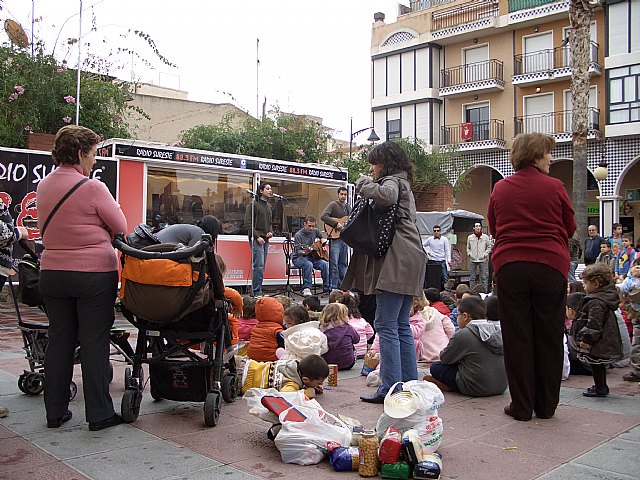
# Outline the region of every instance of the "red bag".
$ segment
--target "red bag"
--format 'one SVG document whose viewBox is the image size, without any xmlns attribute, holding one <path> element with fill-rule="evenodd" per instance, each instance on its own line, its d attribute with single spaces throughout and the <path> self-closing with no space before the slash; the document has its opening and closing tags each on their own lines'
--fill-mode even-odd
<svg viewBox="0 0 640 480">
<path fill-rule="evenodd" d="M 397 463 L 399 459 L 402 446 L 401 439 L 401 432 L 393 427 L 389 427 L 386 431 L 381 441 L 379 451 L 379 459 L 381 463 L 393 464 Z"/>
</svg>

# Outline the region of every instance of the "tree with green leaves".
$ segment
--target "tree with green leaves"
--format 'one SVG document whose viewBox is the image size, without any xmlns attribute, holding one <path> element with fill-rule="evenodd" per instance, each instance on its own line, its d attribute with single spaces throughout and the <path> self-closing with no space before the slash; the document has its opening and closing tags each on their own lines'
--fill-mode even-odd
<svg viewBox="0 0 640 480">
<path fill-rule="evenodd" d="M 233 114 L 226 116 L 220 123 L 213 125 L 199 125 L 181 133 L 181 145 L 190 148 L 202 149 L 219 152 L 230 153 L 282 160 L 296 161 L 306 163 L 327 163 L 327 142 L 330 136 L 320 124 L 306 117 L 278 112 L 274 119 L 268 118 L 262 120 L 248 119 L 243 122 L 237 127 L 233 124 Z"/>
</svg>

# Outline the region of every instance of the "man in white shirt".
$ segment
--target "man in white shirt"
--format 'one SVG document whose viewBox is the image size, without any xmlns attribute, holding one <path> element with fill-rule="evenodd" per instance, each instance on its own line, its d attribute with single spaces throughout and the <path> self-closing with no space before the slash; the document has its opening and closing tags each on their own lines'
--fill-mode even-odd
<svg viewBox="0 0 640 480">
<path fill-rule="evenodd" d="M 428 237 L 424 242 L 423 246 L 428 258 L 428 263 L 433 264 L 440 264 L 442 271 L 442 283 L 445 284 L 448 282 L 449 278 L 448 272 L 451 260 L 451 249 L 449 240 L 441 235 L 441 228 L 438 224 L 433 227 L 433 236 Z"/>
<path fill-rule="evenodd" d="M 476 278 L 479 272 L 480 279 L 485 292 L 488 292 L 488 265 L 489 255 L 491 251 L 491 244 L 490 239 L 487 234 L 482 233 L 482 225 L 479 221 L 474 224 L 474 233 L 468 236 L 467 243 L 467 252 L 470 262 L 470 288 L 474 288 L 476 284 Z"/>
</svg>

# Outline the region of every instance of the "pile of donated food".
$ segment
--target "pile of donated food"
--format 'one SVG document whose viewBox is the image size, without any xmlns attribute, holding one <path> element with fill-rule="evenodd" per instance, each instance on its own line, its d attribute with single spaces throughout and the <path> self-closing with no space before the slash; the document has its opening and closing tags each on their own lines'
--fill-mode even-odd
<svg viewBox="0 0 640 480">
<path fill-rule="evenodd" d="M 397 384 L 385 398 L 384 409 L 374 429 L 368 430 L 356 420 L 339 414 L 334 415 L 324 410 L 316 400 L 306 398 L 304 391 L 290 392 L 279 392 L 274 389 L 249 389 L 244 397 L 250 407 L 250 413 L 272 424 L 268 434 L 280 452 L 283 462 L 304 465 L 317 464 L 328 458 L 335 471 L 358 471 L 361 477 L 374 477 L 380 473 L 383 478 L 400 479 L 439 479 L 442 468 L 441 456 L 436 452 L 443 440 L 443 426 L 437 410 L 444 404 L 444 397 L 439 388 L 432 383 L 424 381 L 411 381 Z"/>
</svg>

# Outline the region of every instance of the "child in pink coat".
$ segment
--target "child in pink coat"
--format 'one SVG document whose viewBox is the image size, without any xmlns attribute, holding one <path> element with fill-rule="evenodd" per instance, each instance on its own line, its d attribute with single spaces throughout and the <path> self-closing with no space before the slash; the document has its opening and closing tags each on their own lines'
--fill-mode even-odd
<svg viewBox="0 0 640 480">
<path fill-rule="evenodd" d="M 420 339 L 422 346 L 422 351 L 417 353 L 417 361 L 431 362 L 439 360 L 440 353 L 448 344 L 450 338 L 455 334 L 455 328 L 449 317 L 441 313 L 433 307 L 429 306 L 427 301 L 427 306 L 424 307 L 420 313 L 424 319 L 425 323 L 424 329 Z"/>
<path fill-rule="evenodd" d="M 356 357 L 358 359 L 364 358 L 367 351 L 368 341 L 374 335 L 374 331 L 372 327 L 361 315 L 358 309 L 358 298 L 357 294 L 349 291 L 346 291 L 338 298 L 337 303 L 341 303 L 348 307 L 349 315 L 348 323 L 356 330 L 360 337 L 360 341 L 355 345 Z"/>
</svg>

